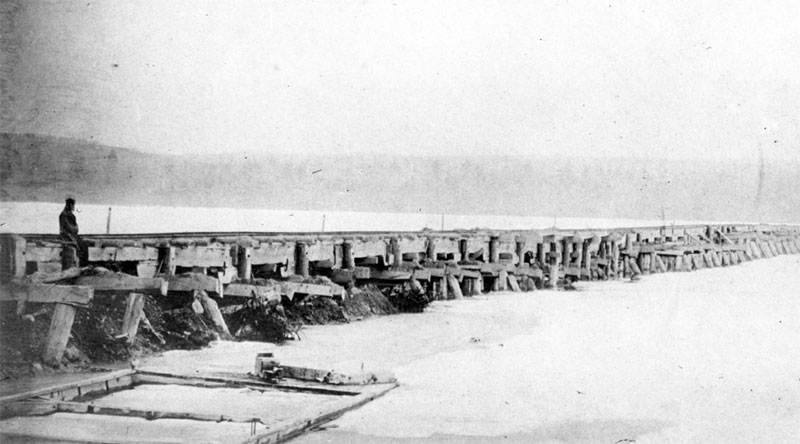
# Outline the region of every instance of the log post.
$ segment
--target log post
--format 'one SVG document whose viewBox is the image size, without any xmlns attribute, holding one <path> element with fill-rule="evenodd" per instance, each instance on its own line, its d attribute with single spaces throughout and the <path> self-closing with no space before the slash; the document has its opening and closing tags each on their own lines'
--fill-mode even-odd
<svg viewBox="0 0 800 444">
<path fill-rule="evenodd" d="M 458 282 L 455 277 L 451 274 L 447 274 L 445 279 L 447 283 L 448 289 L 452 295 L 454 299 L 463 299 L 463 294 L 460 287 Z"/>
<path fill-rule="evenodd" d="M 435 244 L 434 239 L 429 237 L 428 239 L 427 237 L 426 254 L 428 262 L 432 261 L 436 261 L 437 259 L 436 252 L 436 248 Z"/>
<path fill-rule="evenodd" d="M 469 259 L 468 246 L 468 240 L 466 239 L 460 239 L 459 242 L 459 253 L 461 257 L 461 261 L 468 261 Z"/>
<path fill-rule="evenodd" d="M 251 260 L 252 252 L 252 248 L 244 247 L 238 247 L 237 257 L 238 265 L 237 263 L 238 273 L 239 279 L 250 280 L 252 273 L 252 265 Z"/>
<path fill-rule="evenodd" d="M 342 265 L 343 269 L 347 270 L 351 270 L 355 268 L 355 262 L 353 246 L 352 242 L 344 242 L 342 245 L 342 252 L 343 256 L 342 261 Z"/>
<path fill-rule="evenodd" d="M 575 258 L 575 266 L 580 269 L 584 268 L 583 267 L 583 261 L 585 256 L 584 252 L 585 252 L 586 241 L 579 242 L 573 243 L 574 254 Z M 580 275 L 579 278 L 580 280 Z"/>
<path fill-rule="evenodd" d="M 220 331 L 230 336 L 229 330 L 219 309 L 217 302 L 210 298 L 205 291 L 200 290 L 196 292 L 195 297 L 200 300 L 205 312 L 215 325 L 218 331 Z"/>
<path fill-rule="evenodd" d="M 169 246 L 164 246 L 159 249 L 159 258 L 161 265 L 161 272 L 169 276 L 174 275 L 176 270 L 176 252 L 175 247 Z"/>
<path fill-rule="evenodd" d="M 489 243 L 489 263 L 495 263 L 499 262 L 499 238 L 496 236 L 491 236 Z"/>
<path fill-rule="evenodd" d="M 546 264 L 545 253 L 545 244 L 543 243 L 537 243 L 536 248 L 536 262 L 543 265 Z"/>
<path fill-rule="evenodd" d="M 526 243 L 523 241 L 517 241 L 516 244 L 516 253 L 518 257 L 518 261 L 517 266 L 521 266 L 525 263 L 524 259 L 525 249 Z"/>
<path fill-rule="evenodd" d="M 390 243 L 393 258 L 392 265 L 391 269 L 399 269 L 401 266 L 403 261 L 401 248 L 400 243 L 398 238 L 391 238 Z"/>
<path fill-rule="evenodd" d="M 62 270 L 66 270 L 72 268 L 80 266 L 79 261 L 77 253 L 77 248 L 73 245 L 63 244 L 61 251 L 61 262 Z"/>
<path fill-rule="evenodd" d="M 619 247 L 616 241 L 611 241 L 611 269 L 613 273 L 615 278 L 617 278 L 619 274 L 618 272 L 619 258 Z"/>
<path fill-rule="evenodd" d="M 504 268 L 498 271 L 498 276 L 496 280 L 496 285 L 497 291 L 507 291 L 508 287 L 508 273 Z"/>
<path fill-rule="evenodd" d="M 297 242 L 295 245 L 295 274 L 304 277 L 309 277 L 309 265 L 307 251 L 307 245 L 302 242 Z"/>
<path fill-rule="evenodd" d="M 573 246 L 571 239 L 565 237 L 562 241 L 562 256 L 561 261 L 565 269 L 571 266 L 571 262 L 572 244 Z"/>
<path fill-rule="evenodd" d="M 53 366 L 59 365 L 70 336 L 72 326 L 76 312 L 76 308 L 70 305 L 57 303 L 52 316 L 42 358 L 44 363 Z"/>
<path fill-rule="evenodd" d="M 129 293 L 126 303 L 126 309 L 123 320 L 122 332 L 121 333 L 127 336 L 126 341 L 129 345 L 133 343 L 138 330 L 138 326 L 143 313 L 144 302 L 145 294 L 137 293 Z"/>
</svg>

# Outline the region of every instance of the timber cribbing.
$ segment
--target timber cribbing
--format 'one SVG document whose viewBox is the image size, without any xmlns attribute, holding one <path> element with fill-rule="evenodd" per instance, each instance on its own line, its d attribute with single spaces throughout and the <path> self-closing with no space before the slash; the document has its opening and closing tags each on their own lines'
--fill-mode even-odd
<svg viewBox="0 0 800 444">
<path fill-rule="evenodd" d="M 85 267 L 75 267 L 75 248 L 63 243 L 58 235 L 0 233 L 1 274 L 0 301 L 16 302 L 16 314 L 24 316 L 27 302 L 55 304 L 42 358 L 45 363 L 58 364 L 63 356 L 77 309 L 87 307 L 95 297 L 121 293 L 127 296 L 121 336 L 132 342 L 142 317 L 145 294 L 190 295 L 209 317 L 219 331 L 230 333 L 216 301 L 222 298 L 250 298 L 270 305 L 312 296 L 347 298 L 345 289 L 357 285 L 399 286 L 430 299 L 456 299 L 492 291 L 570 288 L 575 280 L 634 278 L 644 274 L 737 265 L 743 262 L 785 254 L 800 254 L 800 226 L 728 224 L 573 230 L 474 230 L 393 232 L 275 233 L 188 233 L 85 235 L 82 253 Z"/>
<path fill-rule="evenodd" d="M 126 234 L 90 234 L 82 237 L 88 246 L 88 263 L 104 264 L 141 277 L 167 276 L 184 271 L 200 272 L 229 283 L 261 273 L 276 277 L 323 275 L 342 283 L 352 280 L 397 281 L 416 276 L 424 279 L 430 270 L 434 281 L 452 273 L 463 284 L 463 278 L 492 281 L 491 286 L 478 284 L 481 290 L 504 289 L 507 282 L 496 282 L 501 272 L 517 278 L 529 276 L 540 286 L 555 286 L 563 276 L 575 279 L 601 279 L 665 271 L 685 271 L 707 267 L 733 265 L 742 261 L 798 252 L 799 225 L 730 224 L 725 225 L 691 225 L 572 230 L 555 229 L 533 230 L 475 230 L 379 232 L 319 232 L 297 233 L 261 232 L 217 232 Z M 0 237 L 3 281 L 36 272 L 60 272 L 63 245 L 58 235 L 2 233 Z"/>
</svg>

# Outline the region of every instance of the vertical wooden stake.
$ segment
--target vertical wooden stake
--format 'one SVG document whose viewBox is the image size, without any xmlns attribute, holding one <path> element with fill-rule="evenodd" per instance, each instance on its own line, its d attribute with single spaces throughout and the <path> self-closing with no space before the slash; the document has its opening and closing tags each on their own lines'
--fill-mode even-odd
<svg viewBox="0 0 800 444">
<path fill-rule="evenodd" d="M 498 291 L 507 291 L 508 287 L 508 273 L 504 268 L 498 271 L 498 276 L 496 280 L 496 286 Z"/>
<path fill-rule="evenodd" d="M 459 253 L 461 257 L 460 261 L 467 261 L 469 260 L 468 253 L 468 240 L 466 239 L 463 239 L 459 240 Z"/>
<path fill-rule="evenodd" d="M 159 253 L 161 264 L 161 272 L 169 276 L 174 275 L 176 270 L 176 252 L 175 247 L 170 246 L 160 247 Z"/>
<path fill-rule="evenodd" d="M 401 266 L 403 261 L 401 248 L 400 244 L 399 239 L 393 237 L 390 241 L 391 249 L 393 258 L 392 267 L 394 269 L 399 269 Z"/>
<path fill-rule="evenodd" d="M 143 313 L 144 301 L 145 296 L 143 294 L 135 293 L 129 293 L 126 303 L 126 310 L 124 316 L 122 329 L 121 333 L 127 336 L 126 342 L 129 344 L 133 344 L 135 337 L 137 333 L 140 320 Z"/>
<path fill-rule="evenodd" d="M 70 334 L 76 311 L 76 308 L 70 305 L 57 303 L 52 316 L 42 358 L 44 363 L 54 366 L 58 366 L 65 350 Z"/>
<path fill-rule="evenodd" d="M 238 247 L 237 258 L 238 262 L 237 266 L 239 279 L 250 280 L 252 273 L 252 266 L 251 262 L 252 252 L 252 248 L 244 247 Z"/>
<path fill-rule="evenodd" d="M 355 262 L 353 246 L 352 242 L 344 242 L 342 245 L 342 250 L 343 258 L 342 265 L 343 269 L 350 270 L 355 269 Z"/>
<path fill-rule="evenodd" d="M 309 265 L 307 253 L 307 245 L 302 242 L 297 242 L 295 245 L 295 274 L 304 277 L 309 277 Z"/>
<path fill-rule="evenodd" d="M 446 284 L 449 288 L 448 289 L 453 296 L 452 299 L 463 299 L 463 294 L 460 287 L 458 282 L 452 274 L 446 274 Z"/>
<path fill-rule="evenodd" d="M 429 237 L 427 240 L 426 251 L 427 261 L 437 261 L 436 250 L 434 239 Z"/>
<path fill-rule="evenodd" d="M 217 302 L 210 298 L 205 291 L 199 291 L 196 296 L 200 301 L 204 309 L 204 311 L 216 326 L 218 330 L 230 336 L 230 332 L 218 306 Z"/>
<path fill-rule="evenodd" d="M 489 263 L 495 263 L 499 262 L 499 248 L 498 250 L 499 242 L 499 238 L 495 236 L 491 236 L 489 243 Z"/>
<path fill-rule="evenodd" d="M 517 241 L 516 244 L 516 253 L 518 257 L 518 262 L 516 263 L 520 266 L 521 266 L 525 263 L 524 259 L 524 255 L 526 243 L 522 241 Z"/>
</svg>

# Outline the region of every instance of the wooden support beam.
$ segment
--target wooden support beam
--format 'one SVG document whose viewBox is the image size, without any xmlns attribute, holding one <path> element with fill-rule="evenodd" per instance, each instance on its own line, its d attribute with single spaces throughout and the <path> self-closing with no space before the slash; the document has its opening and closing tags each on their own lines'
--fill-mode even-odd
<svg viewBox="0 0 800 444">
<path fill-rule="evenodd" d="M 252 247 L 247 247 L 239 246 L 237 250 L 237 272 L 240 279 L 246 280 L 250 280 L 252 276 L 252 264 L 251 260 L 252 254 Z"/>
<path fill-rule="evenodd" d="M 198 291 L 195 297 L 200 300 L 205 312 L 214 324 L 218 331 L 227 335 L 230 336 L 230 332 L 224 319 L 219 309 L 217 302 L 210 298 L 205 291 Z"/>
<path fill-rule="evenodd" d="M 433 238 L 429 237 L 427 238 L 426 249 L 426 256 L 428 261 L 435 261 L 437 260 L 436 253 L 436 246 Z"/>
<path fill-rule="evenodd" d="M 186 412 L 163 411 L 155 409 L 146 410 L 120 406 L 91 403 L 64 401 L 39 401 L 19 401 L 8 407 L 29 415 L 42 415 L 60 412 L 76 414 L 91 414 L 109 416 L 117 416 L 141 418 L 149 420 L 166 419 L 179 419 L 209 422 L 261 423 L 266 422 L 259 417 L 252 417 Z"/>
<path fill-rule="evenodd" d="M 663 273 L 667 271 L 666 267 L 663 261 L 659 255 L 655 255 L 655 267 L 658 272 Z"/>
<path fill-rule="evenodd" d="M 7 301 L 21 301 L 39 303 L 50 303 L 63 304 L 81 307 L 85 307 L 92 301 L 94 294 L 93 288 L 86 286 L 71 286 L 65 285 L 43 284 L 10 283 L 12 284 L 0 286 L 0 300 Z"/>
<path fill-rule="evenodd" d="M 511 291 L 516 292 L 520 292 L 521 290 L 518 282 L 515 276 L 510 274 L 507 274 L 507 281 Z"/>
<path fill-rule="evenodd" d="M 126 301 L 126 309 L 123 320 L 122 332 L 120 333 L 127 337 L 127 344 L 133 344 L 138 330 L 138 326 L 143 313 L 145 295 L 140 293 L 130 293 Z"/>
<path fill-rule="evenodd" d="M 175 275 L 177 263 L 176 262 L 176 248 L 171 246 L 167 246 L 159 249 L 159 260 L 161 264 L 160 269 L 161 273 L 163 273 L 168 276 Z"/>
<path fill-rule="evenodd" d="M 459 284 L 455 277 L 451 274 L 447 274 L 445 277 L 447 284 L 449 292 L 452 296 L 452 299 L 463 299 L 463 294 Z"/>
<path fill-rule="evenodd" d="M 463 261 L 467 261 L 469 258 L 469 241 L 466 239 L 460 239 L 459 242 L 459 248 L 460 260 Z"/>
<path fill-rule="evenodd" d="M 491 236 L 489 243 L 489 263 L 495 263 L 499 262 L 499 237 L 495 236 Z"/>
<path fill-rule="evenodd" d="M 391 238 L 390 242 L 390 246 L 392 254 L 392 268 L 396 270 L 400 268 L 403 263 L 401 246 L 399 240 L 396 238 Z"/>
<path fill-rule="evenodd" d="M 171 293 L 173 291 L 192 292 L 196 290 L 200 290 L 212 293 L 217 293 L 221 298 L 223 295 L 223 287 L 220 281 L 215 277 L 194 273 L 183 273 L 185 274 L 169 276 L 168 281 L 168 289 Z"/>
<path fill-rule="evenodd" d="M 58 367 L 70 336 L 72 326 L 76 312 L 76 308 L 70 305 L 58 303 L 55 307 L 51 320 L 50 326 L 45 343 L 42 359 L 45 364 Z"/>
<path fill-rule="evenodd" d="M 307 244 L 301 242 L 295 243 L 295 274 L 304 277 L 309 277 L 309 267 L 307 251 Z"/>
<path fill-rule="evenodd" d="M 224 288 L 225 296 L 236 297 L 253 297 L 259 299 L 273 301 L 281 301 L 281 292 L 279 286 L 268 286 L 244 284 L 235 283 L 231 283 Z"/>
<path fill-rule="evenodd" d="M 507 291 L 508 287 L 508 277 L 509 275 L 506 269 L 502 269 L 498 271 L 498 276 L 495 280 L 495 289 L 498 291 Z"/>
<path fill-rule="evenodd" d="M 518 258 L 517 265 L 521 265 L 525 263 L 524 259 L 526 243 L 523 241 L 517 241 L 516 244 L 515 252 Z"/>
<path fill-rule="evenodd" d="M 355 260 L 354 255 L 353 246 L 352 242 L 344 242 L 342 245 L 342 268 L 346 270 L 351 270 L 355 268 Z"/>
<path fill-rule="evenodd" d="M 167 294 L 168 284 L 167 280 L 160 278 L 146 278 L 119 273 L 106 273 L 102 274 L 81 276 L 74 281 L 77 285 L 93 287 L 95 291 L 108 292 L 142 292 L 158 294 L 164 296 Z"/>
</svg>

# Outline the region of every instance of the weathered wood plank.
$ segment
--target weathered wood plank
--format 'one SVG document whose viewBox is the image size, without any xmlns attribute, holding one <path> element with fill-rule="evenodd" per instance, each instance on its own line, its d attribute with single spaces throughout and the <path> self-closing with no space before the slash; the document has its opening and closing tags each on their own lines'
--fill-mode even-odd
<svg viewBox="0 0 800 444">
<path fill-rule="evenodd" d="M 67 393 L 79 388 L 88 388 L 99 384 L 105 387 L 107 382 L 118 381 L 122 381 L 124 386 L 129 386 L 133 384 L 132 376 L 137 372 L 131 369 L 125 369 L 90 377 L 77 381 L 61 384 L 57 384 L 17 393 L 7 395 L 0 397 L 0 404 L 31 398 L 44 397 L 59 399 L 71 399 L 78 396 L 85 396 L 95 391 L 86 389 L 74 392 L 75 396 L 71 397 L 64 397 L 63 394 Z"/>
<path fill-rule="evenodd" d="M 127 261 L 139 261 L 158 260 L 158 249 L 153 247 L 88 247 L 89 261 L 95 262 L 102 261 L 114 261 L 118 262 Z"/>
<path fill-rule="evenodd" d="M 126 310 L 123 319 L 123 324 L 121 333 L 127 337 L 127 344 L 133 344 L 138 330 L 139 323 L 142 317 L 145 297 L 142 293 L 130 293 L 126 301 Z"/>
<path fill-rule="evenodd" d="M 224 290 L 225 296 L 244 297 L 255 297 L 260 299 L 276 301 L 280 301 L 281 297 L 280 288 L 276 286 L 268 286 L 254 285 L 237 283 L 233 283 L 226 286 Z"/>
<path fill-rule="evenodd" d="M 197 290 L 213 293 L 223 296 L 223 287 L 219 279 L 209 276 L 196 273 L 186 273 L 179 275 L 168 276 L 168 291 L 180 291 L 189 292 Z"/>
<path fill-rule="evenodd" d="M 59 246 L 40 246 L 33 244 L 27 244 L 25 250 L 25 261 L 30 262 L 60 262 L 61 258 L 61 252 L 62 248 Z"/>
<path fill-rule="evenodd" d="M 164 411 L 155 409 L 139 409 L 122 406 L 66 401 L 18 401 L 8 406 L 4 406 L 4 410 L 15 410 L 16 414 L 39 415 L 58 412 L 78 414 L 89 414 L 109 416 L 118 416 L 142 418 L 149 420 L 166 419 L 181 419 L 210 422 L 216 422 L 265 423 L 263 419 L 256 417 L 248 417 L 232 415 L 211 414 L 191 412 Z"/>
<path fill-rule="evenodd" d="M 12 284 L 0 286 L 0 300 L 9 301 L 22 301 L 38 303 L 50 303 L 65 304 L 83 307 L 88 305 L 91 301 L 95 292 L 91 287 L 85 286 L 77 286 L 46 284 L 24 284 L 12 283 Z"/>
<path fill-rule="evenodd" d="M 166 296 L 168 288 L 168 281 L 160 278 L 150 278 L 134 276 L 121 273 L 106 273 L 102 274 L 82 276 L 76 279 L 75 283 L 79 285 L 92 287 L 97 291 L 142 292 L 155 293 Z"/>
<path fill-rule="evenodd" d="M 232 264 L 229 247 L 193 246 L 178 248 L 175 251 L 175 265 L 182 267 L 225 267 Z"/>
<path fill-rule="evenodd" d="M 76 308 L 70 305 L 58 303 L 55 307 L 52 317 L 42 356 L 43 362 L 49 365 L 58 366 L 65 350 L 70 334 L 76 311 Z"/>
</svg>

